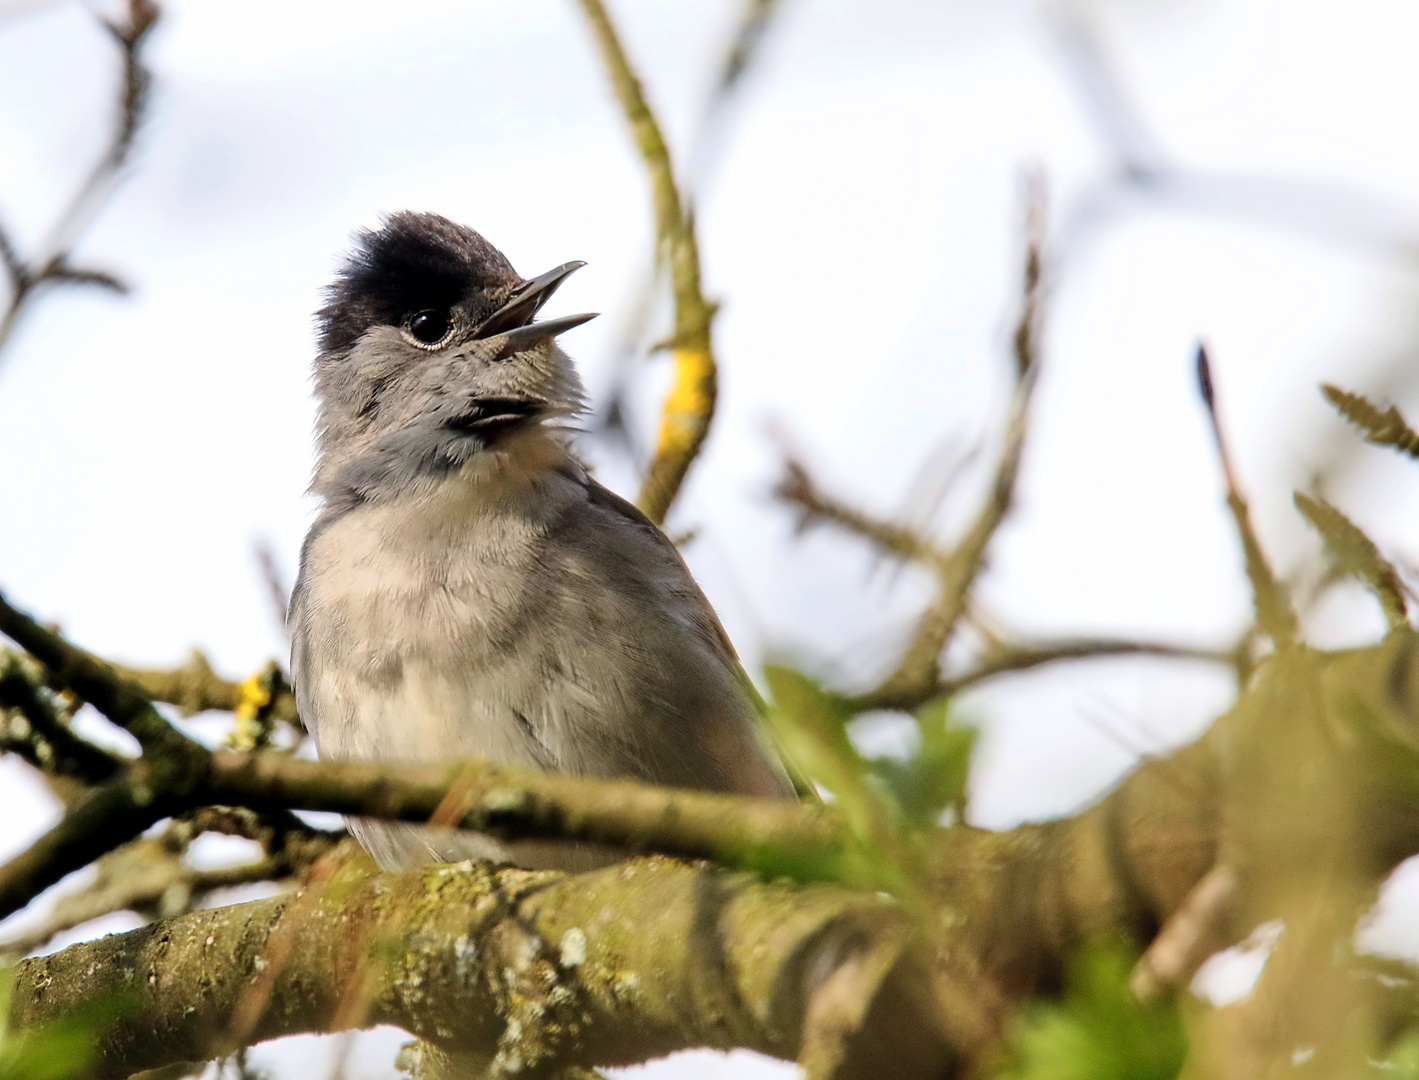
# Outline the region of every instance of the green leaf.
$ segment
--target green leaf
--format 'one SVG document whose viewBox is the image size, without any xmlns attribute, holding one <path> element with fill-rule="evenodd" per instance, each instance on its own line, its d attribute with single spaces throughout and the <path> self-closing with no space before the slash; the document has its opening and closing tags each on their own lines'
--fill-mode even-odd
<svg viewBox="0 0 1419 1080">
<path fill-rule="evenodd" d="M 1026 1011 L 1013 1041 L 1014 1061 L 998 1075 L 1000 1080 L 1175 1080 L 1187 1055 L 1186 1037 L 1177 1003 L 1170 995 L 1142 1005 L 1133 994 L 1128 983 L 1137 954 L 1127 945 L 1112 939 L 1100 939 L 1081 950 L 1069 968 L 1065 999 L 1056 1003 L 1039 1004 Z"/>
<path fill-rule="evenodd" d="M 861 838 L 871 837 L 882 812 L 881 800 L 866 782 L 868 765 L 852 744 L 846 731 L 852 712 L 807 675 L 783 666 L 771 665 L 764 671 L 773 699 L 768 718 L 778 739 L 800 770 L 833 794 L 852 831 Z"/>
<path fill-rule="evenodd" d="M 1411 1030 L 1400 1038 L 1393 1049 L 1383 1061 L 1374 1063 L 1374 1072 L 1377 1077 L 1381 1076 L 1389 1080 L 1419 1080 L 1419 1030 Z"/>
<path fill-rule="evenodd" d="M 915 891 L 911 883 L 910 859 L 898 825 L 898 814 L 892 800 L 870 780 L 872 770 L 850 741 L 846 728 L 853 711 L 804 674 L 784 666 L 768 666 L 765 673 L 773 700 L 767 715 L 777 740 L 799 770 L 830 793 L 852 839 L 843 851 L 836 880 L 887 891 L 904 900 Z"/>
<path fill-rule="evenodd" d="M 869 764 L 873 774 L 893 798 L 907 822 L 915 826 L 935 826 L 948 808 L 954 811 L 956 820 L 963 820 L 972 755 L 979 733 L 973 726 L 955 720 L 951 713 L 949 698 L 943 697 L 923 705 L 915 715 L 921 738 L 918 752 L 907 761 L 885 758 L 872 759 Z"/>
</svg>

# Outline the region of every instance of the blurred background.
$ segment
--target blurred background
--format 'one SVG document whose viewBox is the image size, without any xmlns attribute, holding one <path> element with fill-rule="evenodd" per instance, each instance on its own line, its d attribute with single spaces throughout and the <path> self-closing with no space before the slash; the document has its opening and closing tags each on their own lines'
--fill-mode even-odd
<svg viewBox="0 0 1419 1080">
<path fill-rule="evenodd" d="M 1035 169 L 1048 180 L 1050 215 L 1043 368 L 1015 511 L 998 538 L 978 596 L 981 621 L 1016 638 L 1110 635 L 1229 649 L 1248 621 L 1249 595 L 1190 361 L 1199 339 L 1209 343 L 1223 418 L 1263 541 L 1305 598 L 1324 574 L 1319 541 L 1292 508 L 1292 490 L 1321 488 L 1419 581 L 1419 477 L 1398 458 L 1363 448 L 1316 392 L 1325 380 L 1419 411 L 1419 146 L 1411 135 L 1419 12 L 1402 0 L 777 0 L 617 1 L 610 6 L 695 201 L 708 295 L 719 301 L 720 412 L 668 525 L 750 667 L 783 654 L 843 687 L 866 686 L 896 659 L 927 585 L 835 531 L 794 532 L 795 515 L 771 496 L 786 446 L 840 499 L 952 538 L 984 492 L 1010 386 L 1009 336 L 1019 301 L 1023 174 Z M 668 331 L 668 305 L 645 307 L 653 235 L 646 180 L 580 14 L 567 0 L 166 0 L 146 57 L 155 74 L 150 114 L 121 185 L 76 249 L 83 262 L 117 273 L 133 291 L 57 290 L 27 307 L 0 357 L 0 587 L 94 652 L 140 666 L 176 666 L 194 646 L 231 677 L 286 654 L 260 551 L 288 584 L 315 504 L 304 493 L 312 458 L 312 314 L 353 230 L 401 208 L 436 211 L 480 229 L 528 276 L 572 258 L 590 263 L 557 296 L 556 310 L 606 313 L 565 339 L 592 392 L 583 450 L 605 482 L 632 495 L 653 436 L 670 368 L 647 347 Z M 1073 811 L 1102 792 L 1139 758 L 1187 741 L 1232 700 L 1233 672 L 1195 662 L 1125 659 L 1053 667 L 983 685 L 965 704 L 982 735 L 971 786 L 971 820 L 995 828 Z M 88 2 L 0 0 L 0 221 L 22 252 L 39 245 L 111 131 L 120 59 Z M 392 1077 L 399 1032 L 269 1043 L 249 1059 L 272 1076 Z M 16 759 L 0 761 L 0 859 L 17 852 L 58 815 L 53 799 Z M 1376 639 L 1384 623 L 1357 586 L 1323 590 L 1305 616 L 1310 641 L 1332 647 Z M 627 1077 L 792 1076 L 790 1066 L 700 1053 L 626 1072 Z M 1404 867 L 1366 933 L 1373 948 L 1419 955 L 1419 916 L 1403 914 Z M 722 76 L 749 11 L 766 17 L 747 66 L 727 89 Z M 887 715 L 858 725 L 863 744 L 890 749 L 903 730 Z M 133 926 L 119 916 L 54 942 Z"/>
</svg>

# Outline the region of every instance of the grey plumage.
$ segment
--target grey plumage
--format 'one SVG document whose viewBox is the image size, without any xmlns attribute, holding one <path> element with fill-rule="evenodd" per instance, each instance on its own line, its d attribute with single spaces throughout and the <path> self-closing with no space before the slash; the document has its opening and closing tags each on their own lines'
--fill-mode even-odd
<svg viewBox="0 0 1419 1080">
<path fill-rule="evenodd" d="M 323 758 L 446 762 L 472 756 L 524 767 L 766 796 L 792 795 L 782 770 L 760 740 L 752 691 L 713 611 L 673 546 L 650 521 L 587 474 L 571 453 L 565 420 L 582 409 L 582 386 L 554 334 L 584 318 L 531 321 L 573 264 L 526 283 L 481 235 L 437 216 L 405 213 L 360 238 L 321 312 L 321 351 L 315 363 L 319 446 L 313 489 L 325 503 L 305 542 L 290 614 L 293 676 L 299 707 Z M 606 860 L 608 853 L 548 843 L 499 844 L 485 837 L 361 821 L 352 824 L 365 847 L 387 868 L 480 854 L 535 866 L 580 866 Z"/>
</svg>

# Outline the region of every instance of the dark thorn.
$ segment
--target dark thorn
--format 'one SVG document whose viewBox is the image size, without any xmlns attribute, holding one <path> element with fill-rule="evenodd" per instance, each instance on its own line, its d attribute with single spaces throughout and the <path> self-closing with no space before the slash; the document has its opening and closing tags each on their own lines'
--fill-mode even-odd
<svg viewBox="0 0 1419 1080">
<path fill-rule="evenodd" d="M 1199 343 L 1196 355 L 1196 366 L 1199 391 L 1209 412 L 1215 415 L 1215 400 L 1208 353 L 1204 344 Z"/>
</svg>

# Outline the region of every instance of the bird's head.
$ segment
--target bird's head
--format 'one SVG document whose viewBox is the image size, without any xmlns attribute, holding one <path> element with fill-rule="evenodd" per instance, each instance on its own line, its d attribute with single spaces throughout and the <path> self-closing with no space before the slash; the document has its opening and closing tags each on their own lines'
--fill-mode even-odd
<svg viewBox="0 0 1419 1080">
<path fill-rule="evenodd" d="M 379 230 L 360 232 L 318 315 L 320 351 L 315 364 L 315 390 L 319 405 L 316 489 L 328 493 L 338 489 L 369 499 L 396 493 L 456 470 L 518 429 L 578 413 L 583 407 L 582 386 L 568 356 L 556 345 L 555 336 L 595 317 L 587 313 L 537 321 L 536 315 L 564 279 L 583 264 L 575 261 L 528 280 L 517 274 L 502 253 L 475 231 L 433 214 L 405 212 L 390 216 Z"/>
</svg>

